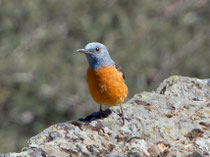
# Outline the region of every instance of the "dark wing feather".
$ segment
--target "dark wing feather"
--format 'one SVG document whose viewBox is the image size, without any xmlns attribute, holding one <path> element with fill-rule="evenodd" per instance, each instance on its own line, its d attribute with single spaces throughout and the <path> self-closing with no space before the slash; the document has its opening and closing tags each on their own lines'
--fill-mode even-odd
<svg viewBox="0 0 210 157">
<path fill-rule="evenodd" d="M 118 71 L 122 73 L 123 78 L 125 81 L 125 76 L 124 72 L 123 72 L 121 67 L 117 64 L 115 62 L 115 66 Z"/>
</svg>

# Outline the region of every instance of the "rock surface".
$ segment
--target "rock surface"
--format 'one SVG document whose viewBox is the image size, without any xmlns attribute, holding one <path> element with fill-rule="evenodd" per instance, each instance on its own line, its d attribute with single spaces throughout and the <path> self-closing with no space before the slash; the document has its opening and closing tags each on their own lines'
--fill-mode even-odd
<svg viewBox="0 0 210 157">
<path fill-rule="evenodd" d="M 125 120 L 125 124 L 123 124 L 119 106 L 112 107 L 105 111 L 107 117 L 102 119 L 97 118 L 98 114 L 97 112 L 83 119 L 56 124 L 48 128 L 32 138 L 28 142 L 28 146 L 19 153 L 9 153 L 1 156 L 9 157 L 32 156 L 41 156 L 45 157 L 52 156 L 60 156 L 58 157 L 69 156 L 73 157 L 80 156 L 95 156 L 118 157 L 131 156 L 129 157 L 152 156 L 160 156 L 164 157 L 169 156 L 184 156 L 193 157 L 210 156 L 210 79 L 200 79 L 178 76 L 172 76 L 161 83 L 155 92 L 144 92 L 136 95 L 130 100 L 123 105 Z"/>
</svg>

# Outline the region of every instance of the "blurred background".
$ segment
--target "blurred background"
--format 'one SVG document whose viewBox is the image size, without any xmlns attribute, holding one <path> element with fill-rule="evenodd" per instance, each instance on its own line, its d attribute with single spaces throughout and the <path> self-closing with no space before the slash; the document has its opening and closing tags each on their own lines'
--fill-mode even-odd
<svg viewBox="0 0 210 157">
<path fill-rule="evenodd" d="M 93 101 L 89 94 L 86 82 L 86 70 L 88 66 L 85 56 L 74 51 L 77 49 L 82 48 L 89 42 L 96 41 L 104 43 L 107 47 L 113 59 L 123 68 L 126 75 L 126 82 L 129 88 L 129 94 L 128 99 L 132 97 L 135 93 L 154 90 L 162 80 L 174 74 L 202 78 L 210 77 L 210 0 L 110 0 L 79 0 L 75 1 L 71 0 L 35 0 L 37 1 L 21 0 L 17 1 L 11 0 L 0 0 L 0 142 L 0 153 L 4 153 L 14 151 L 20 151 L 23 146 L 26 146 L 27 139 L 53 124 L 83 117 L 93 112 L 98 111 L 99 106 Z"/>
</svg>

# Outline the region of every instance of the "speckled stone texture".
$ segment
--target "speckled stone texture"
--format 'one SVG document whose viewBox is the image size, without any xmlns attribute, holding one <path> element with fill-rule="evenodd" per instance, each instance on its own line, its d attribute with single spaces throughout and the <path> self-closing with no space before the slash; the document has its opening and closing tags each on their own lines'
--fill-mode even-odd
<svg viewBox="0 0 210 157">
<path fill-rule="evenodd" d="M 125 124 L 123 125 L 119 106 L 112 107 L 105 111 L 107 118 L 99 119 L 97 112 L 85 118 L 79 120 L 56 124 L 48 128 L 32 138 L 28 142 L 28 146 L 19 153 L 9 153 L 1 156 L 11 157 L 28 156 L 41 156 L 46 157 L 50 156 L 65 157 L 88 156 L 123 157 L 145 157 L 153 156 L 170 157 L 174 156 L 181 157 L 185 156 L 190 157 L 210 156 L 210 79 L 200 79 L 178 76 L 172 76 L 161 83 L 155 92 L 144 92 L 136 95 L 130 100 L 123 105 L 125 117 Z"/>
</svg>

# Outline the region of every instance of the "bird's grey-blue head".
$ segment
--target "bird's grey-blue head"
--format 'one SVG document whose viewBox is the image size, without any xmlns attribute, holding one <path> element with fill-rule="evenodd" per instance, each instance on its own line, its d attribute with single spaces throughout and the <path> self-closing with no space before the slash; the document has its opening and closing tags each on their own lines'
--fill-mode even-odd
<svg viewBox="0 0 210 157">
<path fill-rule="evenodd" d="M 111 58 L 107 49 L 106 46 L 100 43 L 96 42 L 91 42 L 86 45 L 84 49 L 79 49 L 76 51 L 86 54 L 87 59 L 89 64 L 89 68 L 99 69 L 100 67 L 105 66 L 109 66 L 113 64 L 114 64 L 114 62 Z"/>
</svg>

